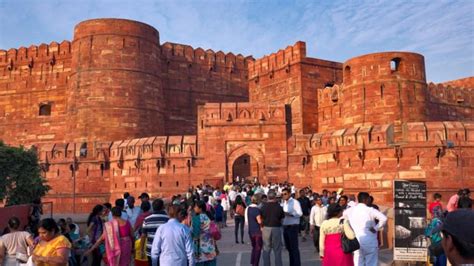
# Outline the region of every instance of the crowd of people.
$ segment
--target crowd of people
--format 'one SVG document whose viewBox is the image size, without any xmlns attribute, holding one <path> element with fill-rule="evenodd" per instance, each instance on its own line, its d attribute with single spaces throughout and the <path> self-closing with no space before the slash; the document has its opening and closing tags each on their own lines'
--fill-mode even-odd
<svg viewBox="0 0 474 266">
<path fill-rule="evenodd" d="M 236 245 L 245 244 L 247 237 L 252 247 L 250 265 L 259 265 L 262 256 L 264 266 L 269 265 L 273 254 L 275 265 L 282 265 L 283 248 L 287 248 L 290 266 L 301 265 L 299 241 L 312 240 L 316 254 L 320 257 L 323 265 L 378 265 L 378 251 L 382 241 L 379 233 L 384 227 L 388 219 L 374 203 L 374 199 L 368 192 L 360 192 L 356 195 L 345 195 L 343 190 L 315 192 L 309 186 L 298 190 L 293 184 L 286 183 L 261 185 L 257 182 L 251 183 L 226 183 L 222 188 L 205 185 L 190 188 L 187 192 L 173 196 L 170 200 L 158 198 L 152 201 L 147 193 L 142 193 L 138 198 L 141 202 L 137 205 L 134 197 L 126 193 L 112 204 L 108 203 L 97 205 L 93 208 L 86 221 L 86 231 L 81 236 L 80 227 L 69 218 L 56 221 L 50 218 L 37 221 L 33 234 L 20 230 L 20 220 L 13 216 L 8 223 L 9 232 L 0 238 L 0 261 L 5 265 L 20 265 L 30 260 L 37 265 L 82 265 L 86 263 L 93 265 L 147 265 L 202 265 L 207 266 L 217 265 L 221 229 L 228 226 L 228 218 L 234 221 L 234 236 Z M 469 227 L 471 232 L 460 231 L 457 219 L 474 220 L 472 211 L 463 212 L 456 209 L 472 208 L 469 189 L 464 189 L 449 199 L 446 209 L 450 214 L 444 214 L 440 194 L 436 193 L 428 208 L 433 218 L 425 232 L 431 240 L 430 252 L 436 255 L 434 263 L 445 265 L 446 257 L 453 261 L 468 261 L 474 259 L 473 226 Z"/>
</svg>

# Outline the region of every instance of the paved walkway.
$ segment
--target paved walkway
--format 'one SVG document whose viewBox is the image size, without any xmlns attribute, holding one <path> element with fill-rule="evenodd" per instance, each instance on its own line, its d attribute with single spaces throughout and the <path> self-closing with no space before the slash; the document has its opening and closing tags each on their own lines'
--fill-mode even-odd
<svg viewBox="0 0 474 266">
<path fill-rule="evenodd" d="M 234 223 L 229 219 L 227 228 L 222 228 L 222 239 L 217 243 L 221 254 L 218 256 L 217 265 L 233 266 L 250 265 L 251 244 L 248 235 L 247 228 L 245 228 L 244 235 L 244 240 L 245 244 L 236 244 L 234 236 Z M 302 266 L 311 265 L 321 265 L 321 262 L 319 258 L 319 254 L 314 252 L 314 247 L 311 239 L 308 238 L 306 242 L 302 242 L 300 237 L 299 246 Z M 379 256 L 379 265 L 390 265 L 392 260 L 392 250 L 381 250 Z M 282 253 L 283 265 L 289 265 L 289 258 L 287 249 L 283 249 Z M 263 259 L 260 260 L 260 265 L 263 265 Z M 273 258 L 273 252 L 272 255 L 272 265 L 274 265 Z"/>
<path fill-rule="evenodd" d="M 250 265 L 251 243 L 248 235 L 247 228 L 245 228 L 244 235 L 244 240 L 245 244 L 236 244 L 234 236 L 234 225 L 233 221 L 228 221 L 229 227 L 222 229 L 222 238 L 218 243 L 220 254 L 218 257 L 217 264 L 220 265 L 231 266 Z M 321 265 L 318 254 L 314 253 L 314 249 L 311 238 L 304 242 L 302 242 L 300 237 L 300 243 L 299 243 L 302 265 Z M 287 249 L 283 249 L 282 252 L 283 265 L 289 265 L 289 258 Z M 261 258 L 260 265 L 263 265 L 263 261 Z M 272 265 L 274 265 L 273 258 L 272 259 Z M 273 252 L 271 256 L 273 257 Z"/>
</svg>

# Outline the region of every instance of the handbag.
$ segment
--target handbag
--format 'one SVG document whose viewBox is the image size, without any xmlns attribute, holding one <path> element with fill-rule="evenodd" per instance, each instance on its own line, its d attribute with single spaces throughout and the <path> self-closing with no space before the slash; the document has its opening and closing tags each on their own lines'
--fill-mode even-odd
<svg viewBox="0 0 474 266">
<path fill-rule="evenodd" d="M 209 229 L 212 237 L 215 241 L 220 240 L 222 236 L 220 231 L 218 227 L 215 222 L 211 221 Z"/>
<path fill-rule="evenodd" d="M 341 235 L 341 242 L 342 248 L 344 253 L 348 254 L 353 252 L 359 249 L 360 247 L 360 245 L 357 239 L 358 238 L 351 239 L 347 238 L 346 234 L 345 234 L 344 230 L 341 231 L 343 231 Z M 340 224 L 342 224 L 344 223 L 344 219 L 343 218 L 340 222 Z"/>
</svg>

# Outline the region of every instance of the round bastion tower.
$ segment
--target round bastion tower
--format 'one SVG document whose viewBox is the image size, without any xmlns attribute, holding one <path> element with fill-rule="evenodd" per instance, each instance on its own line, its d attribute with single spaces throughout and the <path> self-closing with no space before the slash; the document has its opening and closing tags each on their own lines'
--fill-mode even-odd
<svg viewBox="0 0 474 266">
<path fill-rule="evenodd" d="M 400 130 L 400 125 L 405 122 L 426 121 L 426 93 L 427 87 L 425 75 L 424 57 L 420 54 L 404 52 L 384 52 L 359 56 L 346 61 L 343 66 L 343 88 L 342 93 L 344 101 L 342 108 L 343 123 L 344 127 L 393 123 L 396 131 Z"/>
<path fill-rule="evenodd" d="M 159 61 L 160 51 L 158 31 L 149 25 L 135 21 L 120 19 L 95 19 L 82 22 L 75 27 L 72 48 L 72 57 L 71 74 L 68 89 L 68 105 L 67 110 L 70 117 L 70 124 L 67 141 L 108 141 L 143 137 L 157 135 L 164 135 L 164 104 L 162 86 L 159 76 L 160 72 Z"/>
</svg>

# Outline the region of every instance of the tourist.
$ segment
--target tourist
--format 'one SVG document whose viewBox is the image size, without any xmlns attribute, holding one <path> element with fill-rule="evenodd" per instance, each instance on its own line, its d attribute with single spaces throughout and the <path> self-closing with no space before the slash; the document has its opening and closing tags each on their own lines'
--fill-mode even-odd
<svg viewBox="0 0 474 266">
<path fill-rule="evenodd" d="M 138 197 L 141 201 L 141 203 L 147 202 L 150 203 L 151 206 L 150 200 L 150 197 L 148 193 L 144 192 Z"/>
<path fill-rule="evenodd" d="M 332 197 L 332 196 L 328 198 L 328 205 L 335 204 L 337 203 L 336 197 Z"/>
<path fill-rule="evenodd" d="M 472 209 L 472 200 L 470 197 L 470 191 L 468 188 L 464 188 L 463 191 L 462 195 L 459 199 L 458 204 L 458 208 L 463 209 Z"/>
<path fill-rule="evenodd" d="M 443 209 L 441 201 L 442 195 L 438 193 L 434 193 L 433 198 L 433 202 L 430 203 L 428 208 L 429 212 L 431 215 L 431 217 L 434 217 L 434 209 L 435 207 L 439 207 L 442 211 Z"/>
<path fill-rule="evenodd" d="M 224 213 L 222 205 L 222 201 L 219 197 L 215 202 L 216 204 L 214 205 L 215 215 L 215 221 L 219 228 L 223 228 L 223 217 Z"/>
<path fill-rule="evenodd" d="M 110 215 L 112 207 L 112 204 L 108 202 L 107 202 L 103 204 L 104 208 L 104 212 L 102 216 L 104 221 L 108 221 L 109 219 L 109 214 L 111 219 L 111 215 Z"/>
<path fill-rule="evenodd" d="M 123 199 L 117 199 L 115 202 L 115 207 L 119 207 L 117 208 L 121 209 L 121 219 L 124 220 L 129 220 L 128 214 L 127 213 L 125 209 L 125 200 Z M 111 221 L 113 217 L 113 216 L 112 212 L 109 212 L 108 217 L 108 221 Z M 125 196 L 127 193 L 124 194 L 124 195 Z"/>
<path fill-rule="evenodd" d="M 105 212 L 105 207 L 102 205 L 96 205 L 92 211 L 89 215 L 86 223 L 87 227 L 87 233 L 89 236 L 91 244 L 95 244 L 99 240 L 103 233 L 103 222 L 102 217 Z M 98 249 L 95 249 L 92 253 L 92 266 L 100 266 L 103 255 L 105 252 L 105 244 L 101 244 Z"/>
<path fill-rule="evenodd" d="M 263 221 L 262 235 L 263 243 L 263 258 L 264 266 L 270 266 L 270 253 L 273 249 L 274 254 L 275 262 L 275 266 L 282 266 L 282 259 L 281 255 L 282 243 L 281 236 L 282 220 L 285 216 L 283 209 L 280 205 L 276 200 L 276 190 L 270 189 L 267 194 L 268 200 L 261 208 L 261 213 Z"/>
<path fill-rule="evenodd" d="M 131 225 L 135 225 L 135 223 L 138 217 L 141 212 L 140 208 L 137 208 L 135 205 L 135 199 L 133 196 L 129 196 L 127 199 L 127 203 L 128 207 L 126 210 L 126 214 L 127 212 L 128 219 Z"/>
<path fill-rule="evenodd" d="M 341 221 L 342 211 L 342 207 L 337 204 L 331 204 L 327 209 L 327 220 L 323 221 L 321 225 L 319 242 L 320 250 L 320 256 L 322 260 L 322 265 L 328 265 L 349 266 L 354 265 L 354 262 L 352 253 L 343 253 L 341 237 L 343 233 L 348 239 L 354 239 L 355 235 L 347 220 Z"/>
<path fill-rule="evenodd" d="M 130 198 L 130 194 L 129 192 L 125 192 L 123 195 L 124 204 L 124 208 L 123 211 L 126 211 L 128 208 L 128 202 L 127 200 L 129 196 Z"/>
<path fill-rule="evenodd" d="M 457 193 L 450 197 L 450 198 L 448 202 L 446 207 L 448 212 L 451 212 L 457 209 L 458 207 L 458 202 L 459 198 L 463 195 L 463 189 L 459 189 Z"/>
<path fill-rule="evenodd" d="M 30 207 L 30 210 L 28 218 L 28 225 L 30 229 L 30 232 L 35 236 L 39 235 L 38 234 L 38 230 L 37 232 L 38 226 L 39 221 L 40 223 L 41 216 L 43 213 L 43 209 L 42 205 L 41 198 L 34 199 Z"/>
<path fill-rule="evenodd" d="M 76 225 L 75 226 L 74 234 L 80 235 L 80 229 L 78 224 L 74 223 L 71 217 L 67 217 L 66 219 L 66 223 L 69 225 L 74 224 L 72 225 Z"/>
<path fill-rule="evenodd" d="M 162 199 L 155 199 L 152 203 L 153 213 L 145 218 L 143 222 L 141 235 L 141 239 L 140 250 L 143 250 L 142 246 L 146 244 L 146 254 L 148 258 L 150 266 L 152 264 L 151 253 L 151 245 L 154 239 L 154 235 L 156 231 L 159 227 L 167 222 L 169 218 L 164 209 L 164 203 Z"/>
<path fill-rule="evenodd" d="M 253 266 L 258 266 L 260 258 L 263 245 L 262 234 L 261 230 L 262 222 L 261 210 L 257 207 L 258 199 L 258 195 L 253 195 L 251 199 L 251 204 L 247 208 L 245 212 L 245 220 L 248 225 L 248 231 L 252 246 L 251 259 L 250 264 Z"/>
<path fill-rule="evenodd" d="M 442 241 L 441 230 L 443 225 L 442 221 L 443 215 L 442 209 L 440 205 L 433 207 L 433 215 L 432 213 L 433 218 L 430 223 L 425 230 L 425 236 L 430 237 L 430 245 L 429 249 L 430 255 L 434 260 L 434 266 L 447 266 L 447 260 L 442 248 L 441 239 Z"/>
<path fill-rule="evenodd" d="M 195 214 L 192 218 L 191 226 L 192 230 L 192 234 L 194 243 L 194 255 L 195 261 L 197 266 L 213 266 L 217 265 L 216 255 L 217 257 L 215 240 L 211 237 L 210 228 L 211 221 L 206 211 L 206 205 L 204 201 L 197 201 L 193 207 Z"/>
<path fill-rule="evenodd" d="M 348 196 L 348 201 L 347 208 L 354 207 L 356 204 L 357 206 L 356 199 L 355 195 L 352 194 Z"/>
<path fill-rule="evenodd" d="M 329 202 L 328 190 L 324 189 L 322 192 L 322 197 L 321 197 L 323 204 L 323 205 L 327 206 Z"/>
<path fill-rule="evenodd" d="M 180 206 L 175 205 L 171 205 L 168 209 L 169 220 L 157 229 L 152 245 L 151 255 L 152 259 L 152 265 L 155 266 L 160 265 L 167 266 L 165 265 L 181 266 L 194 265 L 194 257 L 193 253 L 194 251 L 193 242 L 189 230 L 186 226 L 180 223 L 179 218 L 181 210 Z"/>
<path fill-rule="evenodd" d="M 299 196 L 298 200 L 300 204 L 303 215 L 300 218 L 300 232 L 302 235 L 302 241 L 304 242 L 309 233 L 309 216 L 311 207 L 311 203 L 309 199 L 306 195 L 305 189 L 301 189 L 299 192 Z"/>
<path fill-rule="evenodd" d="M 224 191 L 222 191 L 221 196 L 221 204 L 223 208 L 223 226 L 226 227 L 227 227 L 227 216 L 230 209 L 230 204 L 228 196 L 226 192 Z"/>
<path fill-rule="evenodd" d="M 68 266 L 68 260 L 71 248 L 71 243 L 67 239 L 67 238 L 60 234 L 58 226 L 54 220 L 55 219 L 47 218 L 42 220 L 41 220 L 38 226 L 38 231 L 40 240 L 33 250 L 32 261 L 38 266 L 46 266 L 50 265 L 61 266 Z"/>
<path fill-rule="evenodd" d="M 453 265 L 474 265 L 474 226 L 472 226 L 474 219 L 474 211 L 466 209 L 461 209 L 459 210 L 448 213 L 443 223 L 442 233 L 443 237 L 441 242 L 445 253 L 449 261 Z"/>
<path fill-rule="evenodd" d="M 370 195 L 366 192 L 360 192 L 358 195 L 358 203 L 357 205 L 346 210 L 345 215 L 347 215 L 349 222 L 353 229 L 360 244 L 360 249 L 354 252 L 354 264 L 357 266 L 367 266 L 378 265 L 378 248 L 379 244 L 377 237 L 378 236 L 377 232 L 385 226 L 387 218 L 384 214 L 374 208 L 368 207 L 367 205 L 370 200 Z M 379 222 L 378 223 L 374 222 L 376 218 Z"/>
<path fill-rule="evenodd" d="M 240 227 L 240 235 L 241 243 L 244 244 L 243 238 L 244 234 L 245 214 L 246 204 L 244 203 L 241 195 L 238 195 L 235 200 L 235 202 L 233 206 L 234 214 L 235 229 L 234 231 L 235 237 L 235 241 L 238 245 L 238 233 Z"/>
<path fill-rule="evenodd" d="M 298 243 L 299 226 L 300 222 L 300 217 L 303 215 L 299 201 L 292 198 L 291 195 L 291 190 L 287 188 L 282 190 L 282 195 L 283 203 L 282 205 L 285 215 L 283 222 L 283 233 L 284 237 L 285 245 L 289 253 L 290 261 L 290 266 L 294 266 L 301 265 L 300 258 Z"/>
<path fill-rule="evenodd" d="M 326 219 L 327 207 L 322 204 L 322 199 L 318 196 L 315 200 L 315 205 L 312 207 L 309 218 L 310 226 L 310 232 L 313 238 L 313 243 L 315 248 L 317 252 L 320 252 L 319 240 L 320 232 L 320 228 L 324 220 Z"/>
<path fill-rule="evenodd" d="M 134 232 L 138 233 L 140 236 L 144 219 L 150 215 L 151 213 L 151 205 L 149 201 L 142 201 L 140 208 L 141 212 L 137 218 L 135 223 L 134 226 Z"/>
<path fill-rule="evenodd" d="M 368 203 L 367 201 L 367 206 L 373 208 L 377 210 L 379 210 L 379 206 L 375 204 L 374 203 L 374 198 L 371 194 L 369 197 Z"/>
<path fill-rule="evenodd" d="M 345 195 L 341 195 L 338 200 L 337 204 L 340 205 L 343 211 L 348 208 L 348 197 Z"/>
<path fill-rule="evenodd" d="M 228 197 L 230 205 L 230 206 L 234 206 L 237 195 L 237 192 L 234 185 L 233 187 L 231 187 L 228 193 Z M 230 217 L 233 218 L 234 218 L 234 211 L 232 207 L 230 210 Z"/>
<path fill-rule="evenodd" d="M 104 227 L 104 231 L 100 239 L 84 254 L 89 254 L 98 247 L 103 242 L 105 242 L 107 261 L 108 265 L 121 266 L 129 266 L 132 261 L 132 251 L 134 248 L 133 241 L 134 237 L 132 228 L 130 222 L 121 218 L 123 212 L 120 207 L 115 207 L 111 210 L 113 219 L 105 223 Z"/>
<path fill-rule="evenodd" d="M 32 235 L 28 232 L 19 230 L 20 228 L 20 220 L 16 217 L 11 217 L 8 221 L 8 225 L 9 233 L 6 234 L 0 237 L 0 265 L 7 266 L 11 266 L 20 265 L 20 263 L 26 263 L 28 260 L 29 249 L 33 247 L 33 239 Z"/>
</svg>

